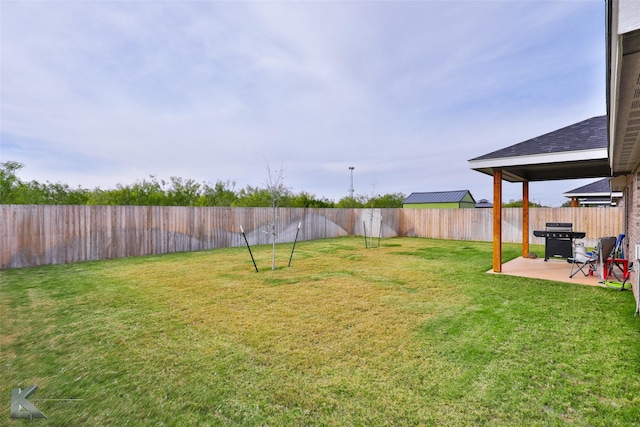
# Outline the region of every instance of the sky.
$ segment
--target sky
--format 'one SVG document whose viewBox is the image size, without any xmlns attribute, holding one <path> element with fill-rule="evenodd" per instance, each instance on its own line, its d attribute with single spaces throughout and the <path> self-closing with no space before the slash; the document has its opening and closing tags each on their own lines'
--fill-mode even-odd
<svg viewBox="0 0 640 427">
<path fill-rule="evenodd" d="M 0 1 L 0 160 L 24 163 L 20 179 L 67 183 L 73 187 L 109 189 L 155 176 L 166 180 L 174 176 L 201 182 L 235 182 L 235 189 L 266 186 L 270 173 L 282 172 L 283 184 L 296 193 L 303 191 L 336 201 L 349 195 L 351 165 L 355 195 L 469 190 L 476 200 L 493 198 L 493 178 L 470 169 L 468 160 L 595 116 L 605 115 L 605 2 L 601 0 L 543 1 L 24 1 Z M 568 199 L 561 195 L 594 179 L 529 183 L 530 200 L 549 206 L 559 206 Z M 503 201 L 522 199 L 522 185 L 503 182 Z"/>
</svg>

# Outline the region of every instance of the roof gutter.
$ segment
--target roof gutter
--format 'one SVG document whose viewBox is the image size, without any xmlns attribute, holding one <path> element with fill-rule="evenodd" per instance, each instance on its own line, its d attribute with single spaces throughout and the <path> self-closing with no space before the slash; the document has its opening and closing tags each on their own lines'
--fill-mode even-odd
<svg viewBox="0 0 640 427">
<path fill-rule="evenodd" d="M 521 156 L 486 159 L 468 160 L 469 164 L 472 169 L 492 168 L 496 168 L 531 165 L 590 160 L 606 160 L 608 156 L 607 148 L 599 148 L 597 149 L 579 150 L 555 153 Z"/>
</svg>

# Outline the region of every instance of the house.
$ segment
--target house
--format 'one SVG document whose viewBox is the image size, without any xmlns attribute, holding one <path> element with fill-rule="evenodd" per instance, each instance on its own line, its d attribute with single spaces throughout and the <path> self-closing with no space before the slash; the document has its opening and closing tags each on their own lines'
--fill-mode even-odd
<svg viewBox="0 0 640 427">
<path fill-rule="evenodd" d="M 450 208 L 476 208 L 476 203 L 471 193 L 467 190 L 461 190 L 459 191 L 427 192 L 414 192 L 404 199 L 403 204 L 403 208 L 441 209 Z"/>
<path fill-rule="evenodd" d="M 604 178 L 564 193 L 563 196 L 571 199 L 571 206 L 574 207 L 580 206 L 585 207 L 600 206 L 598 207 L 616 206 L 622 196 L 622 192 L 614 192 L 611 190 L 610 183 L 611 178 Z"/>
<path fill-rule="evenodd" d="M 480 199 L 476 204 L 476 208 L 492 208 L 493 206 L 493 204 L 486 199 Z"/>
<path fill-rule="evenodd" d="M 640 2 L 636 0 L 606 0 L 606 62 L 607 66 L 606 85 L 606 116 L 595 117 L 504 149 L 468 160 L 473 170 L 493 176 L 493 272 L 501 272 L 502 242 L 502 181 L 521 182 L 523 199 L 522 254 L 527 257 L 529 249 L 529 215 L 528 210 L 529 182 L 576 178 L 610 178 L 609 183 L 612 192 L 622 192 L 622 197 L 619 203 L 624 209 L 624 229 L 620 231 L 626 234 L 625 250 L 636 263 L 640 263 Z M 639 269 L 630 276 L 636 303 L 636 313 L 640 313 Z"/>
<path fill-rule="evenodd" d="M 638 264 L 637 255 L 640 249 L 640 97 L 640 4 L 637 0 L 607 0 L 606 40 L 607 44 L 607 80 L 606 85 L 609 138 L 608 156 L 611 169 L 610 175 L 614 177 L 610 182 L 611 190 L 624 193 L 619 205 L 624 206 L 624 218 L 627 248 L 626 253 L 631 254 L 632 260 Z M 636 272 L 630 276 L 636 301 L 636 313 L 640 313 L 639 269 L 635 268 Z"/>
</svg>

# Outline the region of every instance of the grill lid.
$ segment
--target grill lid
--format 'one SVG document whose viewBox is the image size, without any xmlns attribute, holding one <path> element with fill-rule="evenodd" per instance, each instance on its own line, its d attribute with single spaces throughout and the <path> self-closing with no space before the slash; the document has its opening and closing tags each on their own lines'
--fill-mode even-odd
<svg viewBox="0 0 640 427">
<path fill-rule="evenodd" d="M 547 222 L 545 226 L 545 231 L 552 232 L 571 232 L 572 230 L 572 223 Z"/>
</svg>

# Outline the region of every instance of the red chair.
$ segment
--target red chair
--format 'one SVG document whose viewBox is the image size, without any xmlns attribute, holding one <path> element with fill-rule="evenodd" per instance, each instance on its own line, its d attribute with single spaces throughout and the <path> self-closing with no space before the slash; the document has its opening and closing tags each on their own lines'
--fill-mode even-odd
<svg viewBox="0 0 640 427">
<path fill-rule="evenodd" d="M 626 234 L 620 234 L 617 239 L 615 246 L 609 255 L 605 259 L 603 271 L 603 279 L 605 282 L 611 278 L 609 277 L 614 277 L 618 282 L 622 282 L 621 290 L 625 290 L 625 284 L 629 278 L 633 263 L 624 257 L 623 242 Z"/>
</svg>

